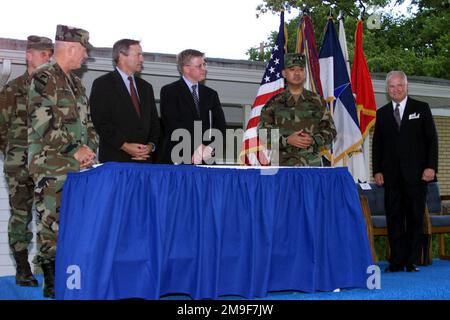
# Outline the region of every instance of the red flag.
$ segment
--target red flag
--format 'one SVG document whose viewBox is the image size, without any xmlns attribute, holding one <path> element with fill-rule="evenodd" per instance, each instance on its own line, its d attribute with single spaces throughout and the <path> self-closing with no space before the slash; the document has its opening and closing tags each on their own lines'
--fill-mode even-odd
<svg viewBox="0 0 450 320">
<path fill-rule="evenodd" d="M 299 53 L 304 54 L 306 59 L 306 76 L 305 87 L 306 89 L 323 96 L 322 88 L 320 78 L 320 68 L 317 50 L 315 41 L 314 36 L 314 28 L 313 23 L 311 19 L 308 15 L 303 15 L 300 21 L 297 35 L 297 39 L 296 52 Z"/>
<path fill-rule="evenodd" d="M 248 123 L 244 134 L 240 157 L 240 163 L 247 165 L 267 165 L 269 162 L 268 155 L 265 148 L 261 143 L 259 139 L 257 129 L 260 119 L 261 110 L 267 101 L 274 95 L 284 90 L 284 79 L 281 73 L 283 69 L 284 63 L 285 43 L 286 45 L 284 22 L 284 12 L 282 12 L 280 18 L 280 26 L 278 36 L 269 61 L 262 79 L 261 84 L 251 110 Z"/>
<path fill-rule="evenodd" d="M 355 51 L 351 76 L 351 81 L 353 92 L 356 96 L 356 102 L 361 132 L 363 139 L 367 135 L 371 127 L 375 124 L 376 112 L 377 109 L 375 99 L 372 83 L 369 71 L 363 51 L 362 21 L 358 20 L 355 38 Z"/>
</svg>

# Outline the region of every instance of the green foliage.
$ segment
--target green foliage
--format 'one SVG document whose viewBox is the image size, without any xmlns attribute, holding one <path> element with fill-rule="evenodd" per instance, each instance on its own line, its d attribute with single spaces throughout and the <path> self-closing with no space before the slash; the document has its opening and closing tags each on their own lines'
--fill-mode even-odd
<svg viewBox="0 0 450 320">
<path fill-rule="evenodd" d="M 387 261 L 387 254 L 386 249 L 388 245 L 388 241 L 387 237 L 383 236 L 376 236 L 378 237 L 374 237 L 374 244 L 376 253 L 379 261 Z"/>
<path fill-rule="evenodd" d="M 328 11 L 339 6 L 339 10 L 342 10 L 348 13 L 356 14 L 355 18 L 359 13 L 358 5 L 359 6 L 358 1 L 348 0 L 332 0 L 328 1 L 314 0 L 263 0 L 263 4 L 259 5 L 257 8 L 257 15 L 263 14 L 269 12 L 279 12 L 283 10 L 289 11 L 293 8 L 299 8 L 300 10 L 311 9 L 315 9 L 319 7 L 326 7 Z M 364 6 L 374 5 L 378 5 L 382 7 L 386 6 L 390 1 L 388 0 L 368 0 L 364 1 Z M 395 2 L 401 3 L 404 1 L 402 0 L 401 0 Z"/>
<path fill-rule="evenodd" d="M 427 76 L 450 79 L 450 32 L 450 0 L 433 0 L 425 1 L 412 0 L 418 11 L 410 16 L 402 16 L 395 18 L 385 12 L 382 16 L 380 30 L 370 30 L 364 26 L 364 50 L 370 71 L 384 73 L 393 70 L 403 70 L 409 75 Z M 283 7 L 286 11 L 296 7 L 304 10 L 306 6 L 314 24 L 316 44 L 319 50 L 323 39 L 324 29 L 330 9 L 335 13 L 341 10 L 345 13 L 344 19 L 350 63 L 353 59 L 354 37 L 357 19 L 361 12 L 358 1 L 304 1 L 262 0 L 265 2 L 257 8 L 259 14 L 267 12 L 279 12 Z M 264 55 L 260 55 L 259 48 L 250 48 L 247 53 L 250 60 L 267 60 L 276 37 L 277 32 L 273 32 L 265 45 Z M 299 19 L 298 17 L 286 23 L 288 27 L 288 52 L 294 52 Z M 374 0 L 376 1 L 364 1 L 365 5 L 378 5 L 383 7 L 391 2 L 400 3 L 405 1 Z M 366 12 L 365 17 L 370 13 Z"/>
<path fill-rule="evenodd" d="M 447 67 L 450 62 L 450 36 L 448 32 L 450 25 L 450 9 L 428 9 L 420 11 L 415 15 L 409 18 L 394 19 L 388 16 L 384 17 L 382 21 L 382 29 L 378 31 L 374 31 L 366 30 L 364 37 L 365 52 L 369 68 L 372 72 L 387 72 L 393 69 L 398 69 L 403 70 L 410 75 L 429 76 L 450 79 L 450 69 Z"/>
<path fill-rule="evenodd" d="M 270 58 L 271 50 L 276 40 L 276 38 L 278 34 L 278 32 L 272 32 L 267 41 L 263 43 L 263 48 L 264 46 L 263 52 L 261 52 L 260 48 L 251 48 L 245 53 L 249 56 L 249 60 L 256 61 L 268 61 Z"/>
<path fill-rule="evenodd" d="M 380 261 L 386 261 L 387 257 L 386 250 L 388 243 L 387 237 L 383 236 L 378 236 L 374 238 L 374 242 L 375 250 Z M 438 258 L 439 258 L 439 247 L 438 249 L 439 241 L 439 235 L 433 233 L 432 238 L 432 255 L 433 259 Z M 446 255 L 450 255 L 450 234 L 444 234 L 445 241 Z"/>
</svg>

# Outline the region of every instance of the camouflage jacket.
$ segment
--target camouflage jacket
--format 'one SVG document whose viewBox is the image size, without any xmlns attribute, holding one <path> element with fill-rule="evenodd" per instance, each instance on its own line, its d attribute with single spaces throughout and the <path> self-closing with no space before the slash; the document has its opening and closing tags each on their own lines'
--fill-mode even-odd
<svg viewBox="0 0 450 320">
<path fill-rule="evenodd" d="M 266 103 L 261 112 L 261 117 L 258 129 L 258 134 L 260 134 L 262 129 L 267 129 L 267 148 L 272 149 L 271 133 L 271 129 L 278 129 L 280 137 L 279 146 L 279 164 L 283 166 L 321 166 L 320 151 L 322 148 L 330 145 L 336 135 L 336 130 L 332 116 L 328 109 L 324 100 L 318 95 L 305 89 L 296 103 L 294 96 L 287 89 L 282 92 L 274 96 Z M 311 136 L 314 142 L 308 149 L 301 149 L 287 144 L 287 137 L 293 133 L 302 129 Z"/>
<path fill-rule="evenodd" d="M 25 73 L 7 84 L 0 93 L 0 136 L 1 150 L 5 156 L 4 167 L 4 172 L 17 173 L 22 172 L 27 174 L 27 154 L 28 150 L 27 137 L 27 111 L 26 106 L 27 92 L 29 84 L 29 76 L 27 71 Z"/>
<path fill-rule="evenodd" d="M 79 171 L 79 163 L 73 156 L 83 144 L 88 145 L 95 153 L 98 145 L 98 137 L 94 129 L 89 112 L 88 99 L 80 79 L 72 73 L 66 74 L 54 60 L 37 69 L 33 75 L 28 93 L 28 111 L 29 117 L 28 140 L 28 162 L 30 174 L 56 175 Z"/>
</svg>

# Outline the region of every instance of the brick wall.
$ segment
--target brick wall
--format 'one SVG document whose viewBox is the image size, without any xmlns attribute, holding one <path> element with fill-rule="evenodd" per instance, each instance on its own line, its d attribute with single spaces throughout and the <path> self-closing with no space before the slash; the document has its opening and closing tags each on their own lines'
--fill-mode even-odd
<svg viewBox="0 0 450 320">
<path fill-rule="evenodd" d="M 438 133 L 439 143 L 439 161 L 438 174 L 437 174 L 442 195 L 450 195 L 450 117 L 440 116 L 435 116 L 434 118 Z"/>
</svg>

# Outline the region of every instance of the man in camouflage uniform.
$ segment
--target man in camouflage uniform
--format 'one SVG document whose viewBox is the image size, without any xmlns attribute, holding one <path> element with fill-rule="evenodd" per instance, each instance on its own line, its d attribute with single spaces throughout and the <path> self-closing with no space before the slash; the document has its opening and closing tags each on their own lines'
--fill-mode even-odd
<svg viewBox="0 0 450 320">
<path fill-rule="evenodd" d="M 97 136 L 90 118 L 88 102 L 81 80 L 71 72 L 80 68 L 87 57 L 87 49 L 91 47 L 88 41 L 90 33 L 81 29 L 57 25 L 54 60 L 38 69 L 33 75 L 28 94 L 28 110 L 29 118 L 28 141 L 28 161 L 29 169 L 35 183 L 35 207 L 39 219 L 38 228 L 38 236 L 41 242 L 40 250 L 36 256 L 34 262 L 40 265 L 44 273 L 44 297 L 54 297 L 54 284 L 56 245 L 58 229 L 62 187 L 68 172 L 77 172 L 81 169 L 91 167 L 94 161 L 98 140 Z"/>
<path fill-rule="evenodd" d="M 1 150 L 5 156 L 4 165 L 4 171 L 9 190 L 10 217 L 8 227 L 8 236 L 10 249 L 16 262 L 16 284 L 23 286 L 37 286 L 38 282 L 33 275 L 28 260 L 28 247 L 33 236 L 32 232 L 27 228 L 32 218 L 32 211 L 34 184 L 27 167 L 28 146 L 27 141 L 27 118 L 26 102 L 30 76 L 35 69 L 48 61 L 53 53 L 53 45 L 51 39 L 37 36 L 29 36 L 27 40 L 26 57 L 27 69 L 24 74 L 11 81 L 5 86 L 0 94 L 0 139 L 2 143 Z"/>
<path fill-rule="evenodd" d="M 258 132 L 261 137 L 265 136 L 262 129 L 267 129 L 267 148 L 271 149 L 272 145 L 271 136 L 271 129 L 278 129 L 280 137 L 279 146 L 279 166 L 321 166 L 320 148 L 330 145 L 336 135 L 336 131 L 332 116 L 328 109 L 324 100 L 318 95 L 304 88 L 305 76 L 305 59 L 303 55 L 297 54 L 285 54 L 284 69 L 282 73 L 287 83 L 287 89 L 268 100 L 261 112 L 261 119 L 258 128 Z"/>
</svg>

